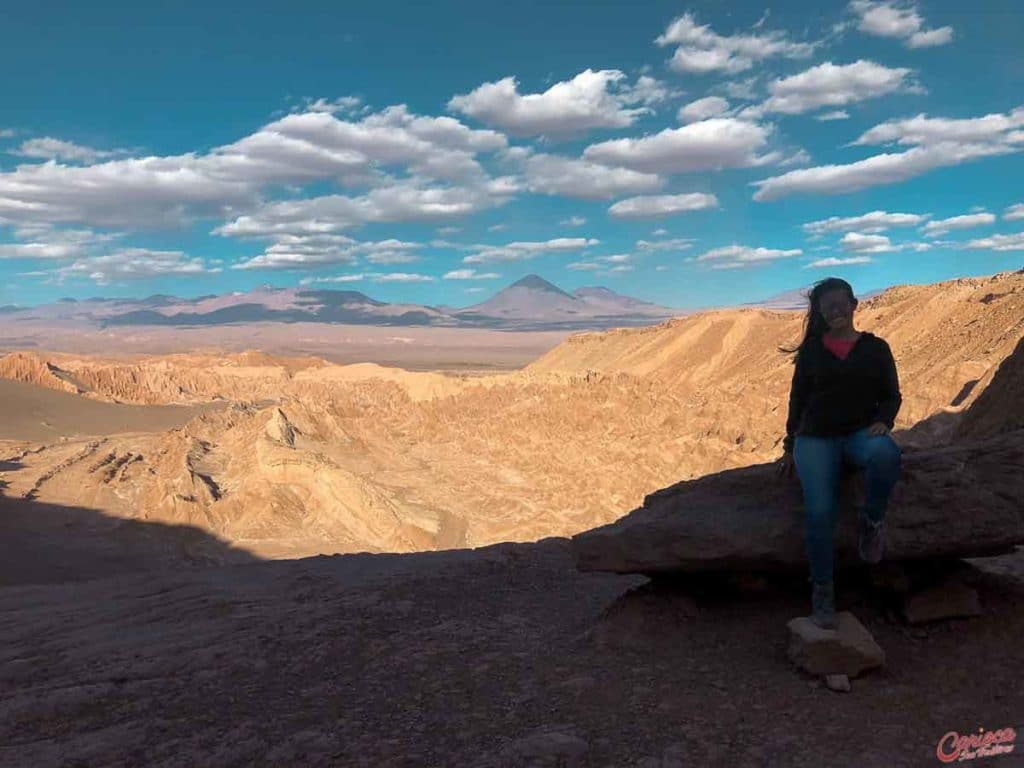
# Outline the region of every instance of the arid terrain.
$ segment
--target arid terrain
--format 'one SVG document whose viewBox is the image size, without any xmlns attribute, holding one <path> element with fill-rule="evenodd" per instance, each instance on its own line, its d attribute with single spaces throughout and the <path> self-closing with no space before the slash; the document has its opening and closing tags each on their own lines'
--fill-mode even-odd
<svg viewBox="0 0 1024 768">
<path fill-rule="evenodd" d="M 780 456 L 792 359 L 778 349 L 799 339 L 802 314 L 741 308 L 701 313 L 655 325 L 571 335 L 518 371 L 486 373 L 510 361 L 507 350 L 465 358 L 475 370 L 410 370 L 371 363 L 340 365 L 321 357 L 238 351 L 239 328 L 220 351 L 101 357 L 96 337 L 77 353 L 63 343 L 0 357 L 0 534 L 7 550 L 0 567 L 0 687 L 0 763 L 14 765 L 573 765 L 662 767 L 692 765 L 932 765 L 943 733 L 1024 725 L 1024 690 L 1014 682 L 1024 664 L 1016 639 L 1024 628 L 1022 554 L 971 561 L 969 578 L 983 596 L 985 615 L 912 629 L 892 614 L 858 570 L 840 584 L 839 602 L 859 617 L 887 652 L 887 664 L 845 696 L 834 696 L 786 664 L 785 621 L 807 612 L 805 582 L 781 577 L 740 591 L 710 580 L 682 593 L 637 576 L 577 573 L 565 538 L 618 519 L 665 486 Z M 908 449 L 969 436 L 959 417 L 984 395 L 998 368 L 1024 338 L 1024 271 L 888 290 L 860 304 L 856 324 L 887 339 L 897 359 L 904 398 L 895 436 Z M 1020 390 L 1011 387 L 978 407 L 987 423 L 1013 422 Z M 991 759 L 991 765 L 1020 765 L 1016 755 Z M 201 329 L 207 339 L 229 329 Z"/>
</svg>

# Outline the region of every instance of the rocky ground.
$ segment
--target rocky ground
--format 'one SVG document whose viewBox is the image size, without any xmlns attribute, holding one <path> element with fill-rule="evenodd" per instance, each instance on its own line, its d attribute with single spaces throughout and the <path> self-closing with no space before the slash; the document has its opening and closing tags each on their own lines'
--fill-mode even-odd
<svg viewBox="0 0 1024 768">
<path fill-rule="evenodd" d="M 799 577 L 729 589 L 707 580 L 658 585 L 641 577 L 577 573 L 564 538 L 534 544 L 502 544 L 483 549 L 400 555 L 359 554 L 201 569 L 149 572 L 53 585 L 10 586 L 0 591 L 0 764 L 15 766 L 589 766 L 936 766 L 935 748 L 943 734 L 1024 726 L 1024 649 L 1024 553 L 975 563 L 969 579 L 980 592 L 985 615 L 913 627 L 904 623 L 856 570 L 840 577 L 838 603 L 861 620 L 886 652 L 886 665 L 853 680 L 850 693 L 834 693 L 787 661 L 787 620 L 808 612 L 806 585 Z M 1023 764 L 1018 752 L 971 763 L 1004 767 Z"/>
</svg>

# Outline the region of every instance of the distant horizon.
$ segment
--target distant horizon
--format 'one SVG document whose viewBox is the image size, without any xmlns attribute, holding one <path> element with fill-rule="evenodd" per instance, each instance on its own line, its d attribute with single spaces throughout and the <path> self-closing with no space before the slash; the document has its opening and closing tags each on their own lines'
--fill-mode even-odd
<svg viewBox="0 0 1024 768">
<path fill-rule="evenodd" d="M 105 296 L 98 294 L 81 298 L 63 296 L 48 302 L 26 305 L 11 303 L 0 305 L 0 310 L 15 307 L 22 311 L 58 303 L 86 303 L 90 301 L 125 302 L 141 302 L 158 298 L 171 298 L 186 301 L 192 301 L 229 295 L 246 295 L 260 290 L 283 291 L 287 290 L 349 292 L 358 293 L 372 300 L 379 300 L 371 291 L 360 287 L 334 288 L 287 285 L 279 286 L 267 283 L 242 291 L 229 291 L 222 293 L 199 293 L 195 295 L 168 293 L 156 293 L 143 296 Z M 492 293 L 461 305 L 438 303 L 420 305 L 426 306 L 462 309 L 482 303 L 494 295 L 529 277 L 538 277 L 570 294 L 587 289 L 603 289 L 611 291 L 618 295 L 645 301 L 650 301 L 642 296 L 626 294 L 607 285 L 595 283 L 567 290 L 554 281 L 538 273 L 531 272 L 513 280 L 506 285 L 494 288 Z M 752 301 L 686 307 L 659 305 L 667 309 L 686 311 L 696 311 L 735 307 L 768 302 L 777 298 L 807 290 L 814 282 L 824 278 L 816 277 L 814 281 L 768 295 Z M 867 290 L 861 290 L 853 286 L 859 297 L 876 295 L 890 288 L 905 285 L 925 285 L 947 282 L 963 277 L 976 278 L 991 277 L 1001 273 L 1017 271 L 1012 269 L 978 275 L 967 275 L 937 280 L 926 280 L 918 282 L 905 281 Z M 413 304 L 418 302 L 384 302 L 392 304 L 408 303 Z"/>
<path fill-rule="evenodd" d="M 268 283 L 284 288 L 356 287 L 386 303 L 469 306 L 525 272 L 536 272 L 569 291 L 599 282 L 619 293 L 680 310 L 752 303 L 835 273 L 863 291 L 1008 271 L 1024 264 L 1024 102 L 1019 86 L 1024 54 L 1018 38 L 1024 11 L 999 0 L 830 0 L 808 15 L 804 0 L 713 2 L 531 5 L 496 22 L 494 8 L 459 3 L 345 8 L 310 0 L 284 10 L 257 0 L 241 5 L 183 0 L 172 8 L 100 3 L 62 7 L 57 25 L 48 7 L 22 3 L 8 13 L 0 33 L 0 66 L 10 73 L 0 125 L 0 304 L 41 305 L 63 298 L 225 294 Z M 267 56 L 268 42 L 288 56 Z"/>
</svg>

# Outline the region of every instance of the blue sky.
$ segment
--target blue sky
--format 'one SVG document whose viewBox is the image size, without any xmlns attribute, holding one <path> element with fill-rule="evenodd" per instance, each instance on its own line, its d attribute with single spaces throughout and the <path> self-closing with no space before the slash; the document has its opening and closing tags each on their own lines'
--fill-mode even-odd
<svg viewBox="0 0 1024 768">
<path fill-rule="evenodd" d="M 203 295 L 263 285 L 355 288 L 383 300 L 466 306 L 533 271 L 567 289 L 598 284 L 673 307 L 695 307 L 756 300 L 833 274 L 848 278 L 859 291 L 1019 268 L 1024 260 L 1024 54 L 1020 45 L 1024 12 L 1001 0 L 905 2 L 866 0 L 809 5 L 805 2 L 598 3 L 592 2 L 489 4 L 179 3 L 172 9 L 125 3 L 41 3 L 5 10 L 0 35 L 3 100 L 0 116 L 0 304 L 35 304 L 66 296 Z"/>
</svg>

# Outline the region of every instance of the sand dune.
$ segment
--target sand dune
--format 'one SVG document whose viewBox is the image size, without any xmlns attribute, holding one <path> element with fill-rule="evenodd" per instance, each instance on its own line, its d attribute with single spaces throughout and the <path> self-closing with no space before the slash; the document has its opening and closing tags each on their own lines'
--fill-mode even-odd
<svg viewBox="0 0 1024 768">
<path fill-rule="evenodd" d="M 199 413 L 216 406 L 212 404 L 193 406 L 158 405 L 152 406 L 128 405 L 97 401 L 67 392 L 56 391 L 35 384 L 0 379 L 0 400 L 3 404 L 3 416 L 0 420 L 0 440 L 44 442 L 79 436 L 92 436 L 136 432 L 160 432 L 183 426 Z"/>
</svg>

